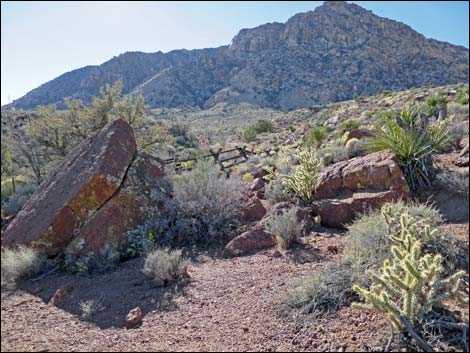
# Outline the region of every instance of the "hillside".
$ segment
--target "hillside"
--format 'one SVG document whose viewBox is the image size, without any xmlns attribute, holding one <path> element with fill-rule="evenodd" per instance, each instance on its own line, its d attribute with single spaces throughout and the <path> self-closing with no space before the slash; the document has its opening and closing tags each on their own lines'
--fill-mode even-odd
<svg viewBox="0 0 470 353">
<path fill-rule="evenodd" d="M 62 75 L 42 85 L 3 108 L 32 109 L 41 104 L 57 104 L 61 108 L 64 97 L 78 98 L 88 102 L 104 84 L 122 80 L 124 85 L 124 94 L 142 92 L 146 102 L 152 108 L 165 107 L 189 107 L 210 108 L 219 103 L 247 103 L 263 107 L 287 110 L 350 99 L 356 96 L 390 90 L 400 90 L 427 85 L 439 85 L 463 82 L 469 79 L 469 52 L 466 48 L 426 38 L 405 24 L 377 16 L 359 6 L 338 1 L 327 1 L 322 5 L 309 12 L 296 14 L 285 23 L 270 23 L 251 29 L 243 29 L 233 38 L 230 45 L 212 49 L 180 50 L 152 53 L 128 52 L 112 59 L 99 66 L 87 66 Z"/>
</svg>

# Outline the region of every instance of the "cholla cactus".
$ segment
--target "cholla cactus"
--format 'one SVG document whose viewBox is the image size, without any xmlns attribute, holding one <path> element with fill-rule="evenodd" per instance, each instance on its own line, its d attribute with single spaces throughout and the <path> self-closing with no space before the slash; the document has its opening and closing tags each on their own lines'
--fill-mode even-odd
<svg viewBox="0 0 470 353">
<path fill-rule="evenodd" d="M 421 243 L 417 238 L 417 233 L 422 232 L 428 237 L 432 237 L 436 230 L 423 222 L 405 213 L 401 215 L 399 219 L 389 223 L 394 224 L 390 229 L 390 236 L 392 259 L 385 261 L 380 275 L 373 275 L 374 283 L 369 290 L 356 285 L 352 287 L 367 303 L 353 303 L 354 307 L 371 310 L 375 310 L 385 313 L 394 326 L 399 330 L 403 328 L 403 322 L 405 318 L 413 325 L 435 306 L 440 304 L 451 296 L 468 303 L 468 299 L 464 299 L 459 295 L 458 291 L 461 278 L 465 275 L 465 271 L 460 271 L 446 278 L 442 278 L 444 270 L 442 263 L 442 255 L 421 254 Z"/>
<path fill-rule="evenodd" d="M 292 191 L 303 200 L 307 202 L 311 202 L 314 196 L 316 183 L 319 171 L 320 171 L 322 162 L 317 156 L 315 150 L 312 148 L 307 148 L 300 151 L 296 156 L 296 157 L 300 164 L 292 175 L 282 175 L 282 184 Z"/>
</svg>

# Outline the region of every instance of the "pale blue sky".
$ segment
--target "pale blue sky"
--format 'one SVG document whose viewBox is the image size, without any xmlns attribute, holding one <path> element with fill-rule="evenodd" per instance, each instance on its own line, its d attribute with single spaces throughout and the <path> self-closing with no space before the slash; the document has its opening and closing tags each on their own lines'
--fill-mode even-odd
<svg viewBox="0 0 470 353">
<path fill-rule="evenodd" d="M 322 1 L 297 2 L 293 1 L 249 2 L 39 2 L 1 1 L 1 105 L 22 96 L 29 91 L 61 74 L 83 66 L 100 64 L 126 51 L 157 52 L 183 48 L 187 49 L 213 47 L 228 44 L 240 29 L 253 27 L 269 22 L 284 22 L 294 14 L 311 10 L 320 5 Z M 469 47 L 469 2 L 447 1 L 436 2 L 420 1 L 384 2 L 378 1 L 352 1 L 380 16 L 404 22 L 427 37 Z"/>
</svg>

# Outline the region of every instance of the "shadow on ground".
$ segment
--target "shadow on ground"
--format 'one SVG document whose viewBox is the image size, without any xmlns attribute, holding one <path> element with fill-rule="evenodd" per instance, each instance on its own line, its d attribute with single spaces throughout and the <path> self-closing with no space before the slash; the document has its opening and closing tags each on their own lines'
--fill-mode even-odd
<svg viewBox="0 0 470 353">
<path fill-rule="evenodd" d="M 175 297 L 179 295 L 185 295 L 185 288 L 190 280 L 184 279 L 171 283 L 165 287 L 155 287 L 152 281 L 142 273 L 142 259 L 135 259 L 121 264 L 113 271 L 109 271 L 105 273 L 86 276 L 62 272 L 56 273 L 37 282 L 26 280 L 18 284 L 18 289 L 23 290 L 39 297 L 45 302 L 58 307 L 79 317 L 83 320 L 94 324 L 101 328 L 120 327 L 126 327 L 125 318 L 129 311 L 139 305 L 144 315 L 156 311 L 167 311 L 176 310 L 177 306 L 174 301 Z M 84 318 L 83 311 L 83 304 L 87 302 L 91 304 L 93 300 L 96 305 L 93 315 Z M 64 294 L 53 304 L 51 299 L 59 288 Z"/>
</svg>

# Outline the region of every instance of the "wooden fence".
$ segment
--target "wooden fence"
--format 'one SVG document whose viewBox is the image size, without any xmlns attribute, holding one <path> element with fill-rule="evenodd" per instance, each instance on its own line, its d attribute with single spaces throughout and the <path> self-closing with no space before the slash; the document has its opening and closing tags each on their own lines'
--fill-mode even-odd
<svg viewBox="0 0 470 353">
<path fill-rule="evenodd" d="M 192 169 L 194 165 L 187 162 L 197 162 L 198 160 L 209 159 L 209 158 L 213 159 L 213 163 L 219 165 L 222 171 L 225 171 L 237 165 L 244 163 L 248 160 L 250 155 L 257 155 L 265 153 L 269 155 L 273 152 L 275 153 L 279 151 L 278 147 L 273 148 L 261 151 L 247 150 L 245 146 L 241 147 L 235 146 L 237 147 L 227 150 L 223 150 L 220 148 L 216 151 L 209 149 L 209 154 L 192 158 L 181 158 L 176 157 L 167 159 L 164 161 L 168 164 L 175 164 L 175 171 L 183 171 Z M 228 154 L 232 154 L 237 153 L 231 156 L 225 156 Z"/>
</svg>

